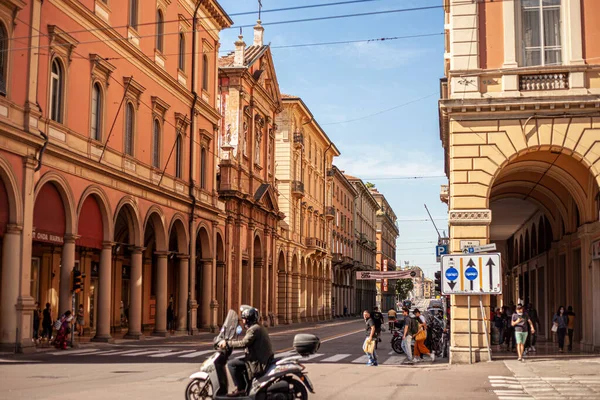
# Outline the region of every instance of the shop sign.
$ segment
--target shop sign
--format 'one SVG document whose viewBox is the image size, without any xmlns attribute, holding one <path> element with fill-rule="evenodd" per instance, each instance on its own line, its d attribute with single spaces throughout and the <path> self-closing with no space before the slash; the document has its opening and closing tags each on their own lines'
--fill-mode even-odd
<svg viewBox="0 0 600 400">
<path fill-rule="evenodd" d="M 49 233 L 36 231 L 32 231 L 32 239 L 35 241 L 45 242 L 49 243 L 58 244 L 64 244 L 64 240 L 63 236 L 61 236 Z"/>
<path fill-rule="evenodd" d="M 388 279 L 383 279 L 383 290 L 381 291 L 386 292 L 388 291 Z"/>
<path fill-rule="evenodd" d="M 592 245 L 592 259 L 595 260 L 600 259 L 600 239 L 599 241 L 593 242 Z"/>
<path fill-rule="evenodd" d="M 389 260 L 385 259 L 383 261 L 383 271 L 387 271 L 388 269 L 388 261 Z"/>
</svg>

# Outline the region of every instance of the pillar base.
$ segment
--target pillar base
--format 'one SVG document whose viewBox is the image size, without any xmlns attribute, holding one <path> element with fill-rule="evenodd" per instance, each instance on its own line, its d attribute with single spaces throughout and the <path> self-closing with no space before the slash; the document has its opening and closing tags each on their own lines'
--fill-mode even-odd
<svg viewBox="0 0 600 400">
<path fill-rule="evenodd" d="M 36 353 L 36 348 L 33 342 L 32 343 L 30 339 L 28 344 L 26 341 L 20 344 L 16 343 L 0 343 L 0 351 L 5 352 L 10 352 L 26 354 Z"/>
<path fill-rule="evenodd" d="M 450 356 L 449 360 L 450 364 L 469 364 L 469 349 L 461 347 L 450 347 Z M 471 354 L 472 363 L 492 361 L 489 358 L 487 348 L 473 348 Z"/>
<path fill-rule="evenodd" d="M 91 339 L 92 342 L 109 343 L 114 343 L 114 339 L 109 335 L 101 335 L 103 336 L 96 335 L 95 337 Z"/>
<path fill-rule="evenodd" d="M 173 335 L 174 336 L 188 336 L 189 333 L 187 329 L 177 329 Z"/>
<path fill-rule="evenodd" d="M 152 332 L 152 336 L 165 337 L 169 337 L 171 336 L 169 332 L 165 330 L 166 331 L 154 331 Z"/>
<path fill-rule="evenodd" d="M 144 338 L 144 337 L 143 333 L 139 332 L 128 332 L 123 338 L 125 339 L 140 340 Z"/>
</svg>

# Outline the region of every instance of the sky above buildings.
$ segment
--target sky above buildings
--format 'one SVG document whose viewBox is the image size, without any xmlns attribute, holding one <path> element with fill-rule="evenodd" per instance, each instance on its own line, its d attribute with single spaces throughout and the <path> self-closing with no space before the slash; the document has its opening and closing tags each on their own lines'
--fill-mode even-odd
<svg viewBox="0 0 600 400">
<path fill-rule="evenodd" d="M 439 134 L 437 103 L 439 96 L 439 80 L 443 75 L 444 53 L 443 10 L 439 8 L 308 22 L 267 25 L 271 22 L 441 5 L 441 0 L 375 0 L 362 3 L 280 12 L 264 12 L 261 18 L 265 28 L 265 43 L 271 43 L 280 92 L 300 96 L 308 106 L 317 120 L 343 154 L 333 161 L 340 169 L 373 183 L 386 196 L 399 218 L 400 236 L 398 240 L 397 263 L 409 262 L 421 266 L 430 278 L 438 267 L 435 261 L 436 230 L 428 219 L 423 204 L 427 204 L 439 229 L 447 229 L 447 207 L 439 199 L 440 185 L 445 183 L 442 149 Z M 235 26 L 221 33 L 221 51 L 231 50 L 239 32 L 238 26 L 256 23 L 257 14 L 232 17 Z M 345 0 L 262 0 L 263 10 L 333 2 Z M 233 14 L 258 9 L 258 0 L 219 0 L 226 12 Z M 434 34 L 435 35 L 362 43 L 276 48 L 282 46 L 411 36 Z M 242 28 L 246 44 L 252 44 L 253 33 L 252 28 Z M 437 177 L 426 179 L 398 179 L 416 176 Z"/>
</svg>

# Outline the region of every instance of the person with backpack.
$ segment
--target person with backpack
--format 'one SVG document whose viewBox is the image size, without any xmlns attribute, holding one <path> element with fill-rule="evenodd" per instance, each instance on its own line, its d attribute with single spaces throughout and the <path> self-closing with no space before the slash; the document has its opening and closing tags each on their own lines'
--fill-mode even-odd
<svg viewBox="0 0 600 400">
<path fill-rule="evenodd" d="M 409 316 L 410 311 L 406 306 L 402 309 L 404 321 L 404 330 L 402 342 L 402 347 L 407 357 L 406 364 L 411 364 L 415 362 L 415 360 L 412 355 L 412 348 L 411 350 L 412 340 L 413 336 L 416 335 L 419 329 L 419 324 L 417 320 Z"/>
<path fill-rule="evenodd" d="M 376 332 L 376 340 L 381 343 L 381 333 L 383 321 L 383 315 L 379 312 L 379 308 L 375 307 L 373 312 L 371 313 L 371 317 L 373 320 L 375 324 Z"/>
</svg>

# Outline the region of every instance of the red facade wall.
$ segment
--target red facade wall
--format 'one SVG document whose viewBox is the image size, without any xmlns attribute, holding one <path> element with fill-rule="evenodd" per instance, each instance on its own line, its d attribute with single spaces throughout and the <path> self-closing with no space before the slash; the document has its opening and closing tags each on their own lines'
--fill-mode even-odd
<svg viewBox="0 0 600 400">
<path fill-rule="evenodd" d="M 103 240 L 103 225 L 101 212 L 97 202 L 93 196 L 88 196 L 84 202 L 78 218 L 79 223 L 77 232 L 80 237 L 76 243 L 79 246 L 91 248 L 101 249 Z"/>
<path fill-rule="evenodd" d="M 34 208 L 33 226 L 37 234 L 41 232 L 63 237 L 65 233 L 65 209 L 60 194 L 53 184 L 47 182 L 40 190 L 37 196 Z"/>
<path fill-rule="evenodd" d="M 600 64 L 600 3 L 596 0 L 582 0 L 582 28 L 584 33 L 583 36 L 583 58 L 589 64 Z"/>
</svg>

